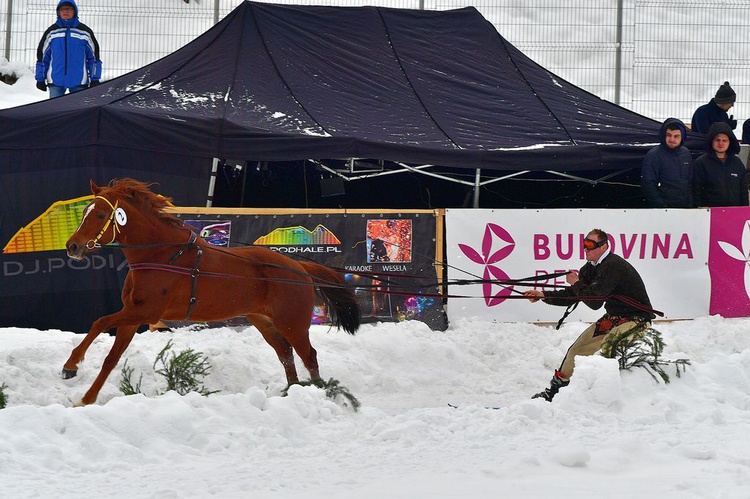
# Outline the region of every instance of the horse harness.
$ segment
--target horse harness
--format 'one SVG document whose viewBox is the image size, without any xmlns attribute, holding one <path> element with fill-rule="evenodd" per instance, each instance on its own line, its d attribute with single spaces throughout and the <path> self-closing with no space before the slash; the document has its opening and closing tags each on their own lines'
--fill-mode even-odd
<svg viewBox="0 0 750 499">
<path fill-rule="evenodd" d="M 183 275 L 189 275 L 192 279 L 191 294 L 186 315 L 183 320 L 188 321 L 192 313 L 194 307 L 197 301 L 197 290 L 198 278 L 201 273 L 199 267 L 203 253 L 202 247 L 194 245 L 197 239 L 195 232 L 191 231 L 189 239 L 169 260 L 167 264 L 149 263 L 137 263 L 129 264 L 130 270 L 157 270 L 171 272 Z M 195 263 L 192 268 L 178 266 L 174 264 L 182 255 L 192 247 L 196 247 L 196 258 Z M 211 276 L 228 276 L 224 274 L 206 272 L 204 275 Z"/>
<path fill-rule="evenodd" d="M 97 236 L 86 243 L 86 248 L 90 250 L 96 248 L 101 247 L 99 241 L 111 224 L 113 227 L 112 240 L 107 244 L 112 244 L 115 240 L 120 230 L 119 228 L 119 224 L 115 222 L 115 219 L 118 208 L 119 201 L 115 201 L 114 206 L 109 200 L 104 197 L 96 195 L 93 199 L 100 199 L 106 202 L 112 210 L 109 217 Z"/>
</svg>

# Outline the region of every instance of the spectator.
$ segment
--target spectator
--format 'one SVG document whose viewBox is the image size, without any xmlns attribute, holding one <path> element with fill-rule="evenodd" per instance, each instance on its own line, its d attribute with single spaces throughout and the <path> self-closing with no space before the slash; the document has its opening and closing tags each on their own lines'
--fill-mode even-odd
<svg viewBox="0 0 750 499">
<path fill-rule="evenodd" d="M 748 183 L 745 166 L 737 155 L 740 150 L 740 146 L 733 132 L 728 124 L 719 122 L 712 125 L 708 132 L 706 144 L 707 152 L 700 156 L 695 162 L 695 201 L 697 206 L 748 206 Z"/>
<path fill-rule="evenodd" d="M 750 119 L 749 119 L 744 122 L 742 132 L 742 143 L 745 144 L 750 144 Z"/>
<path fill-rule="evenodd" d="M 660 208 L 690 208 L 694 206 L 693 199 L 693 161 L 690 151 L 683 146 L 686 136 L 686 130 L 683 122 L 675 118 L 668 118 L 660 128 L 660 145 L 653 147 L 644 158 L 641 171 L 641 189 L 649 207 Z"/>
<path fill-rule="evenodd" d="M 589 307 L 596 310 L 604 305 L 606 312 L 598 321 L 587 328 L 569 348 L 559 368 L 555 372 L 548 388 L 532 397 L 551 401 L 561 388 L 568 385 L 574 369 L 574 360 L 577 355 L 591 355 L 600 349 L 603 341 L 608 334 L 624 333 L 633 328 L 633 334 L 642 333 L 650 324 L 651 319 L 655 318 L 645 286 L 639 274 L 631 264 L 621 257 L 610 252 L 607 233 L 599 229 L 592 229 L 583 241 L 587 262 L 578 272 L 572 271 L 565 277 L 570 286 L 559 290 L 549 291 L 530 290 L 523 293 L 533 303 L 540 299 L 549 304 L 567 306 L 575 305 L 579 302 L 571 299 L 578 297 Z"/>
<path fill-rule="evenodd" d="M 45 31 L 40 41 L 37 51 L 36 76 L 37 88 L 42 91 L 49 89 L 50 97 L 54 98 L 65 94 L 66 90 L 74 92 L 99 84 L 101 75 L 102 66 L 99 56 L 99 45 L 92 30 L 78 20 L 78 9 L 74 0 L 61 0 L 57 7 L 57 21 Z"/>
<path fill-rule="evenodd" d="M 711 124 L 717 122 L 724 122 L 728 124 L 733 131 L 736 128 L 737 122 L 733 117 L 726 114 L 736 101 L 736 95 L 727 80 L 720 87 L 716 93 L 715 97 L 708 103 L 697 108 L 692 118 L 691 127 L 691 131 L 707 134 Z"/>
</svg>

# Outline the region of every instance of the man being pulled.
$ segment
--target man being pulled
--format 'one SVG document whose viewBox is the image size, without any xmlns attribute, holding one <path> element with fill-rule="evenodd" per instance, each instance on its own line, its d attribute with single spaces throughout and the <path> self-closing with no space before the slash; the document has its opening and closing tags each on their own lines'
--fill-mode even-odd
<svg viewBox="0 0 750 499">
<path fill-rule="evenodd" d="M 574 369 L 574 360 L 576 355 L 592 355 L 600 349 L 603 341 L 609 334 L 615 334 L 634 329 L 633 334 L 640 334 L 650 325 L 650 321 L 655 317 L 642 278 L 633 266 L 620 256 L 610 252 L 608 237 L 606 233 L 599 229 L 592 229 L 583 241 L 584 249 L 587 262 L 579 271 L 572 271 L 566 275 L 566 281 L 570 286 L 552 291 L 529 290 L 523 293 L 532 303 L 541 300 L 549 304 L 569 307 L 568 314 L 580 300 L 595 311 L 604 305 L 606 314 L 587 328 L 569 348 L 560 366 L 555 372 L 549 387 L 532 397 L 544 399 L 551 402 L 561 387 L 567 386 Z"/>
</svg>

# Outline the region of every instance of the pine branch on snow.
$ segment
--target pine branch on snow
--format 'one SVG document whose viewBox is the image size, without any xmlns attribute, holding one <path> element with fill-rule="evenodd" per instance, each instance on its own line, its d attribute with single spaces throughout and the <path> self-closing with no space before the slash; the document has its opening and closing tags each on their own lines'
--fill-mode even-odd
<svg viewBox="0 0 750 499">
<path fill-rule="evenodd" d="M 635 367 L 644 368 L 657 383 L 660 377 L 665 383 L 670 383 L 670 378 L 663 368 L 669 365 L 674 365 L 676 369 L 675 373 L 678 378 L 690 363 L 689 359 L 666 360 L 661 358 L 665 345 L 660 332 L 650 327 L 636 326 L 625 331 L 617 333 L 611 333 L 607 336 L 602 344 L 601 352 L 604 357 L 617 359 L 621 370 L 631 370 Z"/>
</svg>

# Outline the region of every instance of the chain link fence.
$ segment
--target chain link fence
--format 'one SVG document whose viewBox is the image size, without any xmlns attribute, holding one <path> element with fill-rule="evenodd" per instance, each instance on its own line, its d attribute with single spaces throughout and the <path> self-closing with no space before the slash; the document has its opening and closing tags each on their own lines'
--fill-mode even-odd
<svg viewBox="0 0 750 499">
<path fill-rule="evenodd" d="M 396 8 L 443 10 L 473 5 L 497 28 L 498 32 L 533 60 L 559 76 L 602 98 L 660 121 L 673 116 L 689 122 L 695 107 L 709 101 L 723 81 L 730 81 L 738 97 L 733 113 L 740 123 L 750 117 L 750 88 L 747 77 L 750 58 L 750 0 L 569 0 L 565 2 L 551 2 L 547 0 L 478 0 L 472 3 L 460 0 L 385 0 L 295 1 L 275 0 L 274 3 L 355 6 L 371 5 Z M 152 62 L 176 50 L 204 32 L 238 5 L 241 0 L 133 0 L 126 2 L 111 0 L 79 0 L 80 19 L 94 30 L 100 43 L 104 66 L 103 79 L 111 79 Z M 34 66 L 39 38 L 46 28 L 54 22 L 57 0 L 0 0 L 0 56 Z"/>
</svg>

